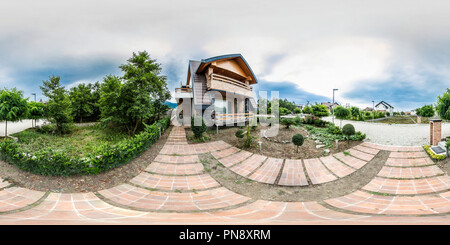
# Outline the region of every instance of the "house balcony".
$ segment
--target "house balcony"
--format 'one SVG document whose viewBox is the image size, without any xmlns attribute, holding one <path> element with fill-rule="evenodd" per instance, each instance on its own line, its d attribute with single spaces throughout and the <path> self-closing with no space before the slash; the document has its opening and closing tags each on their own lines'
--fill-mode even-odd
<svg viewBox="0 0 450 245">
<path fill-rule="evenodd" d="M 253 97 L 253 89 L 248 83 L 241 81 L 225 76 L 213 73 L 212 75 L 211 73 L 211 79 L 208 79 L 207 86 L 210 89 L 224 91 L 244 95 L 249 97 Z"/>
<path fill-rule="evenodd" d="M 193 98 L 193 92 L 192 88 L 176 88 L 175 91 L 175 99 L 184 98 Z"/>
</svg>

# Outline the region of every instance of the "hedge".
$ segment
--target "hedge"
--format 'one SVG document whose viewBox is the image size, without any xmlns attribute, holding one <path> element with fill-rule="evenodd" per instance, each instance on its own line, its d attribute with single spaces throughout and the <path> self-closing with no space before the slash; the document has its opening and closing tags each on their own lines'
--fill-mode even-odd
<svg viewBox="0 0 450 245">
<path fill-rule="evenodd" d="M 126 139 L 113 146 L 105 144 L 100 146 L 90 154 L 83 158 L 75 157 L 77 158 L 68 157 L 65 153 L 55 152 L 50 149 L 44 149 L 32 154 L 28 152 L 21 152 L 18 145 L 14 141 L 9 139 L 0 142 L 0 158 L 11 164 L 15 165 L 21 169 L 33 173 L 41 175 L 62 176 L 96 174 L 100 173 L 127 163 L 139 155 L 146 150 L 159 139 L 160 135 L 159 131 L 161 127 L 161 135 L 170 126 L 170 118 L 166 117 L 151 125 L 146 125 L 145 130 L 129 139 Z"/>
<path fill-rule="evenodd" d="M 423 147 L 428 154 L 431 158 L 437 161 L 442 160 L 444 160 L 446 157 L 446 155 L 441 155 L 443 154 L 439 155 L 435 154 L 431 149 L 431 146 L 430 145 L 427 145 L 423 146 Z"/>
</svg>

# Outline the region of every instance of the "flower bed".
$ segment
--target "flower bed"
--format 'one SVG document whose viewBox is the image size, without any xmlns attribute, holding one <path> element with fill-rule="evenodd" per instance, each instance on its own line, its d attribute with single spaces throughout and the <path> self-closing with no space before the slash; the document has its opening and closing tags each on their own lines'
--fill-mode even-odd
<svg viewBox="0 0 450 245">
<path fill-rule="evenodd" d="M 164 118 L 150 126 L 146 126 L 145 130 L 132 138 L 123 140 L 114 146 L 104 145 L 100 146 L 93 152 L 86 157 L 82 158 L 78 157 L 68 157 L 66 154 L 44 149 L 32 154 L 28 152 L 21 152 L 19 146 L 12 140 L 0 141 L 0 158 L 22 169 L 33 173 L 42 175 L 63 176 L 92 174 L 96 174 L 116 167 L 127 163 L 147 149 L 159 139 L 160 135 L 160 128 L 162 133 L 170 126 L 170 118 Z"/>
<path fill-rule="evenodd" d="M 330 125 L 326 128 L 319 128 L 309 125 L 303 125 L 303 127 L 307 130 L 310 135 L 310 138 L 314 140 L 318 140 L 328 147 L 332 147 L 333 144 L 336 140 L 341 141 L 347 140 L 345 135 L 343 135 L 341 130 L 337 127 L 332 125 Z M 360 141 L 366 139 L 366 135 L 361 133 L 360 130 L 353 135 L 349 137 L 350 140 L 356 141 Z"/>
<path fill-rule="evenodd" d="M 431 149 L 431 146 L 429 145 L 425 145 L 424 148 L 425 150 L 432 159 L 437 161 L 442 160 L 443 160 L 447 157 L 444 155 L 438 155 L 434 153 Z"/>
</svg>

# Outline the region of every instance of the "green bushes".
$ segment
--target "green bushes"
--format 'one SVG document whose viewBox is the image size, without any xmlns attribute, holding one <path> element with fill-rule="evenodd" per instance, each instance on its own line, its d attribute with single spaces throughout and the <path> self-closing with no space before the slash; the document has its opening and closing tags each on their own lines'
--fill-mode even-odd
<svg viewBox="0 0 450 245">
<path fill-rule="evenodd" d="M 0 158 L 22 169 L 33 173 L 42 175 L 63 176 L 93 174 L 97 174 L 127 163 L 147 149 L 159 139 L 160 131 L 161 127 L 161 134 L 170 126 L 170 118 L 164 118 L 151 125 L 146 125 L 145 130 L 131 138 L 123 140 L 114 146 L 106 145 L 101 145 L 85 158 L 69 158 L 66 154 L 52 151 L 51 149 L 44 149 L 32 154 L 20 150 L 18 145 L 11 140 L 0 141 Z"/>
<path fill-rule="evenodd" d="M 436 110 L 441 119 L 450 120 L 450 90 L 448 87 L 446 91 L 441 95 L 438 96 L 438 99 L 436 105 Z"/>
<path fill-rule="evenodd" d="M 327 132 L 331 134 L 342 134 L 342 132 L 340 128 L 339 127 L 332 124 L 329 124 L 327 128 Z"/>
<path fill-rule="evenodd" d="M 350 137 L 356 133 L 355 130 L 354 126 L 351 124 L 346 124 L 342 129 L 342 133 L 346 136 L 347 140 L 348 142 L 350 138 Z"/>
<path fill-rule="evenodd" d="M 206 132 L 207 128 L 207 127 L 203 119 L 203 117 L 192 117 L 191 122 L 191 130 L 193 131 L 195 139 L 199 139 L 203 137 L 203 133 Z M 199 124 L 201 125 L 198 125 Z"/>
<path fill-rule="evenodd" d="M 315 120 L 313 117 L 309 116 L 307 116 L 303 122 L 305 124 L 314 125 L 318 127 L 324 127 L 328 125 L 329 123 L 323 120 L 316 118 Z"/>
<path fill-rule="evenodd" d="M 320 141 L 328 147 L 332 147 L 332 145 L 335 141 L 336 140 L 340 141 L 347 140 L 347 139 L 344 134 L 336 129 L 335 128 L 336 126 L 330 124 L 327 128 L 318 128 L 311 125 L 304 125 L 303 127 L 308 131 L 311 136 L 311 139 Z M 348 140 L 359 141 L 364 140 L 367 136 L 358 131 L 359 132 L 355 132 L 355 134 L 350 136 Z"/>
<path fill-rule="evenodd" d="M 429 145 L 425 145 L 424 148 L 425 150 L 432 159 L 436 161 L 442 160 L 446 158 L 446 156 L 444 155 L 437 155 L 431 150 L 431 146 Z"/>
<path fill-rule="evenodd" d="M 236 131 L 235 135 L 236 137 L 241 139 L 242 138 L 243 138 L 245 134 L 243 130 L 241 129 L 240 129 Z"/>
<path fill-rule="evenodd" d="M 286 128 L 290 128 L 290 126 L 295 124 L 295 122 L 293 118 L 281 118 L 280 121 L 281 124 L 286 126 Z"/>
<path fill-rule="evenodd" d="M 299 146 L 302 146 L 304 142 L 304 137 L 300 134 L 295 134 L 292 139 L 293 144 L 297 146 L 297 153 L 298 151 Z"/>
</svg>

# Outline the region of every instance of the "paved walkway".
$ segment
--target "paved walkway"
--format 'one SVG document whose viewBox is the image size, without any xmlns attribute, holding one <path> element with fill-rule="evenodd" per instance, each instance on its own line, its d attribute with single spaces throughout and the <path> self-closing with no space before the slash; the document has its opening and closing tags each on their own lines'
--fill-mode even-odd
<svg viewBox="0 0 450 245">
<path fill-rule="evenodd" d="M 222 141 L 199 144 L 187 144 L 184 128 L 174 127 L 165 145 L 153 162 L 141 173 L 129 182 L 109 189 L 86 193 L 59 193 L 35 191 L 22 188 L 0 179 L 0 224 L 203 224 L 450 224 L 450 186 L 449 177 L 440 170 L 424 153 L 420 147 L 402 147 L 384 146 L 366 143 L 352 149 L 350 154 L 336 154 L 330 157 L 304 160 L 275 159 L 239 150 Z M 303 176 L 308 176 L 317 185 L 339 178 L 343 178 L 351 172 L 356 171 L 370 160 L 377 151 L 389 151 L 390 155 L 383 168 L 373 180 L 361 189 L 344 196 L 321 201 L 299 202 L 285 202 L 258 200 L 238 194 L 224 187 L 205 172 L 198 156 L 203 153 L 210 153 L 232 171 L 256 181 L 281 185 L 300 185 L 305 184 Z M 275 184 L 276 177 L 281 171 L 283 177 Z"/>
<path fill-rule="evenodd" d="M 348 123 L 353 124 L 356 130 L 365 133 L 367 137 L 366 141 L 378 144 L 387 145 L 416 146 L 430 144 L 429 139 L 430 129 L 428 124 L 392 124 L 392 125 L 381 123 L 376 123 L 355 121 L 343 120 L 342 122 L 342 126 Z M 450 136 L 450 123 L 442 123 L 442 137 Z M 335 125 L 340 126 L 341 124 L 341 119 L 335 119 Z M 323 119 L 327 121 L 332 121 L 331 117 L 327 117 Z"/>
</svg>

